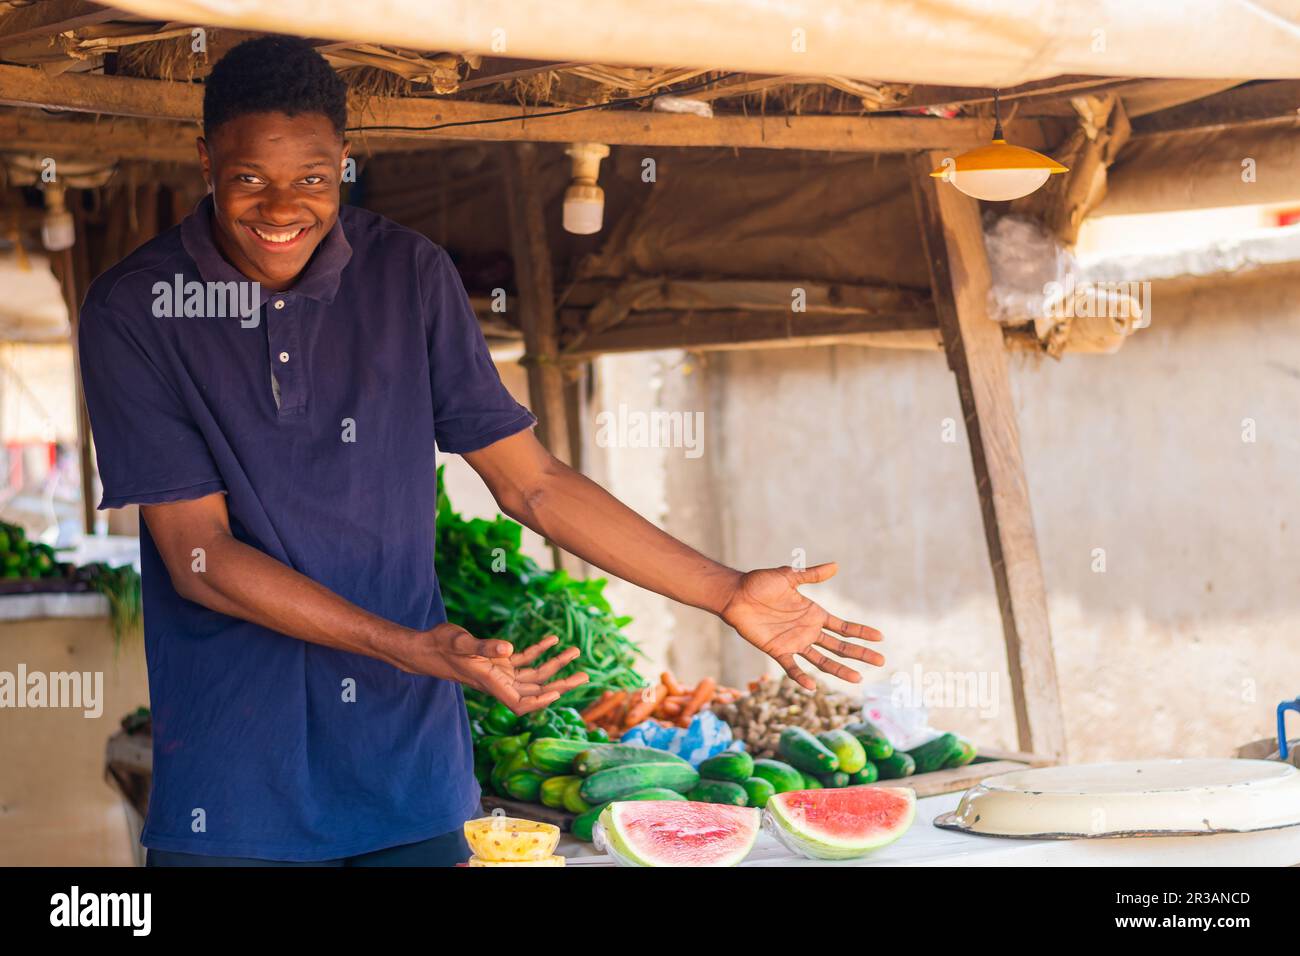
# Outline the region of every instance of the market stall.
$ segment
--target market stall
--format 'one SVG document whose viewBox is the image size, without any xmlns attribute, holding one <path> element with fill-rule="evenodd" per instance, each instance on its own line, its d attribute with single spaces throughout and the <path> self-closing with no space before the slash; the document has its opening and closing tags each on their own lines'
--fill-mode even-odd
<svg viewBox="0 0 1300 956">
<path fill-rule="evenodd" d="M 388 173 L 355 184 L 356 199 L 438 237 L 465 234 L 458 261 L 489 342 L 521 351 L 541 436 L 557 458 L 582 468 L 577 429 L 590 362 L 601 354 L 674 348 L 704 351 L 852 343 L 942 351 L 959 396 L 1011 681 L 1018 752 L 1004 753 L 910 715 L 824 690 L 809 698 L 759 674 L 716 673 L 685 682 L 644 662 L 597 582 L 557 547 L 552 571 L 523 556 L 513 522 L 465 520 L 440 498 L 436 568 L 451 622 L 527 649 L 552 632 L 580 652 L 591 682 L 550 709 L 520 720 L 485 698 L 467 694 L 485 810 L 484 839 L 527 820 L 509 839 L 586 866 L 612 862 L 594 843 L 603 817 L 609 832 L 708 825 L 733 838 L 713 860 L 766 866 L 805 859 L 792 847 L 827 842 L 826 819 L 842 822 L 839 850 L 870 863 L 1300 861 L 1294 824 L 1191 836 L 1002 838 L 934 826 L 986 778 L 1058 765 L 1068 754 L 1048 609 L 1007 361 L 1012 349 L 1057 358 L 1069 350 L 1116 352 L 1140 326 L 1004 310 L 983 214 L 1020 217 L 1032 227 L 1023 257 L 1063 262 L 1083 220 L 1107 198 L 1121 210 L 1296 197 L 1294 177 L 1234 178 L 1244 135 L 1279 166 L 1295 154 L 1294 36 L 1280 19 L 1210 11 L 1190 18 L 1171 8 L 1114 18 L 1099 50 L 1088 3 L 1061 25 L 1052 4 L 1028 3 L 996 16 L 979 3 L 955 4 L 964 17 L 908 20 L 884 4 L 864 4 L 847 23 L 797 4 L 780 14 L 737 0 L 712 12 L 745 20 L 745 30 L 728 32 L 726 19 L 683 30 L 708 5 L 677 3 L 674 16 L 572 3 L 546 21 L 503 6 L 501 29 L 522 42 L 507 56 L 483 20 L 450 3 L 448 18 L 396 3 L 394 16 L 367 26 L 340 5 L 247 4 L 239 10 L 127 0 L 112 6 L 44 3 L 7 8 L 0 26 L 0 125 L 9 180 L 41 197 L 6 189 L 28 233 L 47 232 L 75 330 L 77 303 L 93 275 L 179 220 L 201 192 L 192 148 L 207 74 L 218 55 L 255 31 L 316 32 L 321 53 L 349 80 L 354 157 Z M 1051 155 L 1052 181 L 1027 195 L 977 197 L 935 177 L 948 160 L 1003 136 Z M 144 814 L 149 772 L 146 724 L 134 722 L 109 744 L 108 773 L 138 814 Z M 95 587 L 36 546 L 0 566 L 22 589 L 88 591 Z M 74 203 L 35 179 L 33 157 L 94 164 L 96 186 L 72 187 Z M 649 149 L 675 175 L 674 191 L 635 190 Z M 87 526 L 93 485 L 89 435 L 80 437 Z M 1188 197 L 1167 184 L 1171 155 L 1185 165 Z M 1158 29 L 1177 39 L 1155 60 L 1144 42 Z M 577 211 L 607 234 L 559 229 Z M 914 28 L 929 36 L 923 56 L 899 37 Z M 571 30 L 583 18 L 611 25 L 607 32 Z M 624 173 L 596 186 L 601 160 Z M 517 309 L 493 308 L 508 284 Z"/>
<path fill-rule="evenodd" d="M 1300 702 L 1281 706 L 1276 750 L 1252 742 L 1237 760 L 1170 760 L 1061 767 L 1044 757 L 980 747 L 958 734 L 930 726 L 927 710 L 880 685 L 843 693 L 821 686 L 810 693 L 789 680 L 760 676 L 735 689 L 709 676 L 685 685 L 668 670 L 649 681 L 636 670 L 642 654 L 603 595 L 604 580 L 573 580 L 564 570 L 544 570 L 520 551 L 521 527 L 505 518 L 465 519 L 440 488 L 437 563 L 450 616 L 528 647 L 553 634 L 559 641 L 552 654 L 578 647 L 592 679 L 547 708 L 521 716 L 478 691 L 465 692 L 485 816 L 465 825 L 476 866 L 889 865 L 1175 865 L 1300 864 L 1300 770 L 1286 738 L 1285 714 Z M 147 810 L 152 760 L 148 711 L 129 713 L 108 744 L 106 770 L 138 828 Z M 474 555 L 486 551 L 498 555 L 491 573 Z"/>
</svg>

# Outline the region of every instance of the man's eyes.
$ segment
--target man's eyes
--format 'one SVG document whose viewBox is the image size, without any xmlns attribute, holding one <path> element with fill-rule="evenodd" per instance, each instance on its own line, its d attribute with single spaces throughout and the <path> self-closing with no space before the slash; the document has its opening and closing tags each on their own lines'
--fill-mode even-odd
<svg viewBox="0 0 1300 956">
<path fill-rule="evenodd" d="M 241 184 L 250 185 L 264 185 L 266 182 L 259 177 L 252 174 L 239 174 L 236 178 Z M 301 185 L 314 186 L 325 184 L 327 180 L 326 176 L 312 174 L 300 180 Z"/>
</svg>

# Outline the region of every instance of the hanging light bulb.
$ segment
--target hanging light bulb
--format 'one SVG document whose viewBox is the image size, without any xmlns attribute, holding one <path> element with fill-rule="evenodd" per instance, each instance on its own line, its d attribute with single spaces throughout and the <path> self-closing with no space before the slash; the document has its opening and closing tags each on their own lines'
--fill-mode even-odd
<svg viewBox="0 0 1300 956">
<path fill-rule="evenodd" d="M 601 230 L 603 222 L 604 192 L 597 184 L 601 159 L 609 156 L 609 146 L 597 143 L 573 143 L 565 151 L 572 161 L 572 182 L 565 192 L 563 207 L 563 227 L 567 232 L 583 235 L 593 234 Z"/>
<path fill-rule="evenodd" d="M 72 215 L 67 209 L 65 203 L 65 188 L 61 185 L 51 183 L 44 186 L 43 191 L 46 210 L 42 222 L 41 229 L 42 243 L 48 251 L 57 252 L 71 248 L 75 242 L 75 227 Z"/>
<path fill-rule="evenodd" d="M 1048 156 L 1027 148 L 1007 144 L 1001 126 L 999 94 L 994 91 L 995 129 L 992 143 L 944 161 L 942 165 L 930 173 L 931 177 L 943 179 L 973 198 L 991 201 L 1005 201 L 1019 198 L 1034 192 L 1046 182 L 1050 175 L 1068 172 L 1067 168 Z"/>
</svg>

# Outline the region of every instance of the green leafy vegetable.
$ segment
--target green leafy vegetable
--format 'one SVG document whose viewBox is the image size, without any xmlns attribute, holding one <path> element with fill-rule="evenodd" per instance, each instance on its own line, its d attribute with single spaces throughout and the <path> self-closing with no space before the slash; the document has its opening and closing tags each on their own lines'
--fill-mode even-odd
<svg viewBox="0 0 1300 956">
<path fill-rule="evenodd" d="M 555 633 L 560 643 L 542 659 L 576 646 L 581 656 L 559 672 L 562 677 L 583 669 L 591 677 L 588 683 L 565 694 L 558 703 L 580 709 L 607 690 L 645 687 L 645 680 L 632 668 L 641 651 L 622 631 L 632 619 L 615 615 L 603 593 L 606 579 L 575 580 L 562 570 L 546 571 L 521 551 L 522 526 L 501 515 L 492 520 L 466 519 L 454 511 L 444 485 L 442 468 L 437 469 L 437 523 L 435 565 L 448 619 L 479 637 L 499 636 L 520 651 Z M 467 700 L 479 703 L 487 702 L 485 695 L 467 689 Z"/>
<path fill-rule="evenodd" d="M 132 565 L 124 565 L 115 569 L 103 563 L 87 566 L 90 582 L 94 589 L 106 597 L 110 606 L 110 620 L 116 654 L 120 650 L 124 641 L 142 632 L 142 611 L 141 578 Z"/>
</svg>

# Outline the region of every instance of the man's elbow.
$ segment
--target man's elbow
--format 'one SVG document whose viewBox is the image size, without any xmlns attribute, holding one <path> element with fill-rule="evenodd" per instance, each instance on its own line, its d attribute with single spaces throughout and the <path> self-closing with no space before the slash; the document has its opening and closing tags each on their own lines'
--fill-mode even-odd
<svg viewBox="0 0 1300 956">
<path fill-rule="evenodd" d="M 177 560 L 165 562 L 174 591 L 185 600 L 200 604 L 206 604 L 204 598 L 208 592 L 208 588 L 202 578 L 202 574 L 185 562 Z"/>
<path fill-rule="evenodd" d="M 209 607 L 215 591 L 209 576 L 211 570 L 209 566 L 215 540 L 206 540 L 199 546 L 191 548 L 181 547 L 169 548 L 162 552 L 163 561 L 175 592 L 186 600 Z"/>
<path fill-rule="evenodd" d="M 516 521 L 528 526 L 545 509 L 546 503 L 552 496 L 553 482 L 556 476 L 548 471 L 538 475 L 535 479 L 525 484 L 512 484 L 499 490 L 495 497 L 498 505 L 504 514 Z"/>
</svg>

